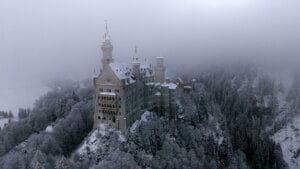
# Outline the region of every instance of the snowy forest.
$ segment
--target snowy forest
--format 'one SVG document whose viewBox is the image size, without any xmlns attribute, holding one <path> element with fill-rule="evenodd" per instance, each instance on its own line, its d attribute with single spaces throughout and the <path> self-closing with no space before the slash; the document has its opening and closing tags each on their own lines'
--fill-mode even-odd
<svg viewBox="0 0 300 169">
<path fill-rule="evenodd" d="M 136 121 L 133 126 L 123 133 L 104 125 L 100 125 L 97 129 L 93 129 L 93 117 L 94 105 L 92 84 L 87 82 L 82 86 L 67 83 L 63 83 L 53 86 L 51 91 L 38 99 L 32 109 L 19 109 L 19 121 L 13 121 L 0 130 L 0 168 L 7 169 L 116 169 L 140 169 L 144 168 L 163 169 L 272 169 L 298 168 L 300 159 L 300 146 L 294 150 L 290 158 L 294 159 L 294 163 L 288 161 L 280 142 L 276 139 L 276 134 L 291 122 L 299 114 L 300 102 L 300 82 L 298 74 L 293 74 L 291 85 L 282 81 L 273 74 L 265 72 L 255 66 L 221 66 L 212 68 L 205 71 L 190 73 L 181 72 L 182 80 L 193 87 L 190 92 L 178 91 L 176 117 L 168 118 L 159 115 L 153 111 L 144 112 L 140 120 Z M 300 129 L 294 126 L 294 131 L 299 132 Z M 192 79 L 196 79 L 195 83 L 190 83 Z"/>
</svg>

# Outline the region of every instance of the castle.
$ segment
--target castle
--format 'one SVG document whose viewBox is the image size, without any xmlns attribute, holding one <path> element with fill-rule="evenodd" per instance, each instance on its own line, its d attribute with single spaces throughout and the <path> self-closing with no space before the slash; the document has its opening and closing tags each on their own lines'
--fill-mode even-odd
<svg viewBox="0 0 300 169">
<path fill-rule="evenodd" d="M 94 77 L 93 81 L 94 85 L 95 106 L 94 119 L 94 127 L 97 127 L 99 124 L 104 123 L 109 125 L 119 130 L 123 131 L 132 125 L 136 120 L 140 119 L 142 113 L 147 110 L 152 110 L 162 115 L 171 117 L 174 116 L 175 108 L 175 94 L 177 89 L 177 85 L 166 81 L 165 74 L 166 68 L 164 65 L 164 57 L 157 57 L 155 67 L 145 61 L 141 61 L 138 55 L 137 48 L 135 50 L 131 65 L 124 64 L 115 62 L 112 54 L 113 50 L 113 46 L 110 40 L 110 38 L 106 23 L 106 31 L 104 35 L 104 40 L 101 47 L 103 54 L 101 62 L 102 62 L 102 68 L 99 75 Z"/>
</svg>

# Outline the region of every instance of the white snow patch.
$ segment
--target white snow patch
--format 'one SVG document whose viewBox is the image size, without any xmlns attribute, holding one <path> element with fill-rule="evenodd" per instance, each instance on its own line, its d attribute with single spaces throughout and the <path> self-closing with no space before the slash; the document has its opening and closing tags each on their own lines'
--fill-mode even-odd
<svg viewBox="0 0 300 169">
<path fill-rule="evenodd" d="M 123 79 L 126 80 L 126 84 L 131 84 L 137 82 L 131 77 L 133 77 L 132 70 L 128 65 L 121 63 L 117 63 L 113 62 L 115 63 L 110 63 L 110 66 L 113 71 L 117 77 L 121 80 Z"/>
<path fill-rule="evenodd" d="M 224 137 L 222 136 L 217 139 L 218 143 L 218 145 L 221 145 L 223 143 Z"/>
<path fill-rule="evenodd" d="M 121 142 L 125 142 L 126 140 L 125 136 L 122 134 L 121 134 L 120 130 L 119 132 L 118 130 L 119 134 L 118 137 L 119 135 L 118 140 Z"/>
<path fill-rule="evenodd" d="M 151 85 L 152 86 L 155 84 L 153 82 L 149 82 L 145 84 L 149 86 Z"/>
<path fill-rule="evenodd" d="M 0 121 L 0 127 L 3 129 L 4 126 L 9 123 L 9 118 L 1 118 Z"/>
<path fill-rule="evenodd" d="M 133 124 L 130 129 L 131 134 L 132 133 L 139 127 L 141 122 L 139 121 L 141 120 L 136 120 Z"/>
<path fill-rule="evenodd" d="M 53 132 L 53 125 L 51 123 L 49 126 L 48 125 L 46 129 L 44 130 L 49 133 Z"/>
<path fill-rule="evenodd" d="M 172 90 L 175 90 L 177 88 L 177 84 L 171 83 L 164 83 L 160 86 L 165 87 L 167 87 Z"/>
<path fill-rule="evenodd" d="M 147 122 L 148 121 L 153 117 L 153 113 L 148 111 L 146 111 L 142 114 L 141 119 L 142 122 Z"/>
<path fill-rule="evenodd" d="M 184 115 L 179 115 L 178 117 L 179 119 L 183 119 L 184 117 Z"/>
<path fill-rule="evenodd" d="M 147 122 L 152 119 L 154 115 L 153 112 L 146 111 L 142 114 L 141 119 L 142 120 L 136 120 L 133 124 L 130 129 L 130 132 L 133 132 L 131 133 L 135 132 L 136 129 L 140 126 L 142 122 Z"/>
<path fill-rule="evenodd" d="M 101 95 L 105 95 L 116 96 L 116 94 L 112 92 L 102 92 L 98 93 Z"/>
<path fill-rule="evenodd" d="M 83 143 L 77 150 L 76 152 L 79 154 L 89 154 L 89 152 L 96 152 L 97 150 L 98 149 L 104 146 L 105 146 L 103 142 L 105 142 L 105 139 L 102 139 L 109 136 L 111 132 L 114 132 L 118 134 L 118 141 L 121 142 L 125 142 L 126 140 L 123 134 L 119 131 L 117 131 L 113 128 L 112 128 L 105 124 L 100 124 L 98 127 L 89 134 Z"/>
</svg>

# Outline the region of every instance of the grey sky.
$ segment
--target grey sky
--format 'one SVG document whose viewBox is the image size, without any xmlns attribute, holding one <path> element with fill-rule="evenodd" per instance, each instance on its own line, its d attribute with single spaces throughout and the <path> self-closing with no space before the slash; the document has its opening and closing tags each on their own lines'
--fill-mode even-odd
<svg viewBox="0 0 300 169">
<path fill-rule="evenodd" d="M 104 30 L 104 20 L 108 19 L 111 37 L 115 48 L 114 55 L 117 60 L 126 61 L 130 59 L 133 52 L 133 46 L 138 45 L 140 55 L 152 59 L 156 56 L 161 54 L 166 57 L 167 64 L 200 66 L 217 61 L 236 60 L 243 58 L 250 58 L 258 62 L 262 61 L 270 66 L 295 67 L 299 65 L 300 49 L 300 1 L 295 0 L 164 0 L 47 0 L 0 0 L 0 110 L 30 104 L 39 93 L 44 90 L 43 85 L 52 79 L 59 78 L 81 79 L 92 75 L 94 68 L 99 68 L 101 55 L 100 47 Z M 21 103 L 17 105 L 12 104 L 13 100 Z"/>
</svg>

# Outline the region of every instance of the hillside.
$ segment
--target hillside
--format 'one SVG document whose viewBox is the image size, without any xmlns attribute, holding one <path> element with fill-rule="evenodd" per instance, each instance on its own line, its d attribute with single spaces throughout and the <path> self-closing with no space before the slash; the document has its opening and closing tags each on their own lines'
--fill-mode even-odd
<svg viewBox="0 0 300 169">
<path fill-rule="evenodd" d="M 237 168 L 270 169 L 277 169 L 297 167 L 297 161 L 299 157 L 299 149 L 298 103 L 299 96 L 296 92 L 298 84 L 296 80 L 293 87 L 284 89 L 279 81 L 252 68 L 239 66 L 230 68 L 223 67 L 205 72 L 195 77 L 197 82 L 193 83 L 191 92 L 178 91 L 177 97 L 177 116 L 173 118 L 159 116 L 154 112 L 145 111 L 140 120 L 136 121 L 126 132 L 122 133 L 102 124 L 93 130 L 93 112 L 94 108 L 93 93 L 91 86 L 80 87 L 69 85 L 54 89 L 38 100 L 34 107 L 24 118 L 17 122 L 13 122 L 2 129 L 0 137 L 0 168 L 6 169 L 15 168 L 43 168 L 47 169 L 60 168 L 84 169 L 89 168 L 95 169 L 100 168 L 111 169 L 122 168 L 182 168 L 233 169 Z M 190 79 L 184 77 L 184 81 L 189 83 Z"/>
</svg>

